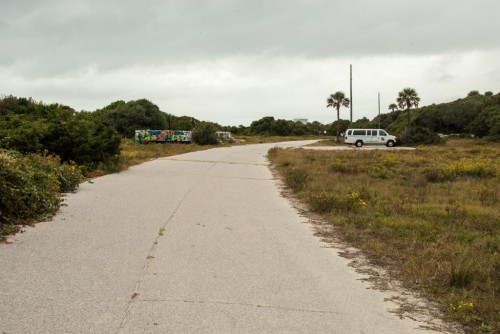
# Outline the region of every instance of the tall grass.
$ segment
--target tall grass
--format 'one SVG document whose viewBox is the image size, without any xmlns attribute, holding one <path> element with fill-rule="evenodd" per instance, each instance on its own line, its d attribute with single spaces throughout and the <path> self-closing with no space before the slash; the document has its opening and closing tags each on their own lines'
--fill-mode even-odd
<svg viewBox="0 0 500 334">
<path fill-rule="evenodd" d="M 442 146 L 420 147 L 414 151 L 355 150 L 345 151 L 319 151 L 272 149 L 268 157 L 285 182 L 312 211 L 323 216 L 324 220 L 336 226 L 335 230 L 344 240 L 361 249 L 379 263 L 384 258 L 389 269 L 408 286 L 418 289 L 441 303 L 449 317 L 461 321 L 471 333 L 499 330 L 500 312 L 499 299 L 500 277 L 500 169 L 498 162 L 500 155 L 500 145 L 469 140 L 453 140 Z M 293 171 L 302 171 L 300 188 L 296 186 L 296 178 Z"/>
</svg>

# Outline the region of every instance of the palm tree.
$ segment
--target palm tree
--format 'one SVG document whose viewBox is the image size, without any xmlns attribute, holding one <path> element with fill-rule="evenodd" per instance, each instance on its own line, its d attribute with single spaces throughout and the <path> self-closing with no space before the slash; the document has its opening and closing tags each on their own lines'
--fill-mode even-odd
<svg viewBox="0 0 500 334">
<path fill-rule="evenodd" d="M 336 141 L 339 142 L 339 136 L 340 116 L 340 111 L 339 111 L 341 106 L 348 107 L 349 107 L 350 103 L 350 99 L 346 98 L 344 93 L 340 91 L 338 91 L 335 93 L 330 95 L 327 99 L 327 107 L 329 107 L 336 108 L 337 112 L 337 126 Z"/>
<path fill-rule="evenodd" d="M 392 110 L 390 111 L 393 112 L 399 107 L 395 104 L 395 103 L 391 103 L 388 107 L 388 109 Z"/>
<path fill-rule="evenodd" d="M 405 88 L 400 92 L 399 92 L 397 100 L 398 105 L 400 109 L 406 108 L 406 109 L 408 113 L 408 125 L 409 135 L 411 135 L 411 125 L 410 108 L 413 107 L 418 107 L 418 104 L 420 100 L 420 98 L 417 93 L 415 89 L 411 88 L 407 87 L 409 88 Z"/>
</svg>

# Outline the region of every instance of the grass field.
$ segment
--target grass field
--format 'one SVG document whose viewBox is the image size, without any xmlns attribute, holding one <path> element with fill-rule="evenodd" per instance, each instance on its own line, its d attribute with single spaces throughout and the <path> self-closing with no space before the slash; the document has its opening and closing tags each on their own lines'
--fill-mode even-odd
<svg viewBox="0 0 500 334">
<path fill-rule="evenodd" d="M 470 333 L 496 332 L 500 330 L 499 286 L 500 282 L 500 167 L 498 163 L 500 145 L 472 140 L 454 139 L 441 146 L 420 147 L 412 151 L 369 150 L 323 151 L 272 148 L 269 152 L 269 159 L 286 184 L 309 209 L 334 227 L 328 231 L 344 241 L 360 249 L 373 261 L 384 266 L 407 287 L 418 290 L 439 303 L 447 316 L 464 324 Z"/>
</svg>

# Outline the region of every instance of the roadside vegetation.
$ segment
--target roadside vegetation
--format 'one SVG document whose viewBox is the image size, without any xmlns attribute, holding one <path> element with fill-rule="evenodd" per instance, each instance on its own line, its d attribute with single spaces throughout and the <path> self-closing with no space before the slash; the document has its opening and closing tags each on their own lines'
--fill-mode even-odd
<svg viewBox="0 0 500 334">
<path fill-rule="evenodd" d="M 61 163 L 59 156 L 42 154 L 29 154 L 23 155 L 15 151 L 7 151 L 0 148 L 0 242 L 5 240 L 7 235 L 18 232 L 22 224 L 30 224 L 37 220 L 49 217 L 57 211 L 61 202 L 61 193 L 74 191 L 84 179 L 82 168 L 72 163 Z"/>
<path fill-rule="evenodd" d="M 447 315 L 465 325 L 470 333 L 494 332 L 500 330 L 500 168 L 498 161 L 500 154 L 500 144 L 470 139 L 450 139 L 444 145 L 421 147 L 411 151 L 366 150 L 324 151 L 272 148 L 267 155 L 286 185 L 309 210 L 320 217 L 330 227 L 326 233 L 360 249 L 375 263 L 381 264 L 408 287 L 415 289 L 438 301 Z"/>
</svg>

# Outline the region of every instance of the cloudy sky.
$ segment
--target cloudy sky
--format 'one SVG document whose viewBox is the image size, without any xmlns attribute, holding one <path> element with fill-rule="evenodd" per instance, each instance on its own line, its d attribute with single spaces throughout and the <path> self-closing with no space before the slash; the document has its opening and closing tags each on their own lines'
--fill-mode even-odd
<svg viewBox="0 0 500 334">
<path fill-rule="evenodd" d="M 186 115 L 227 125 L 246 125 L 264 116 L 288 119 L 301 118 L 328 123 L 336 118 L 334 111 L 326 106 L 326 96 L 341 90 L 349 96 L 349 65 L 353 66 L 353 119 L 378 115 L 377 95 L 380 91 L 382 113 L 396 99 L 398 91 L 406 87 L 414 87 L 421 98 L 421 105 L 453 101 L 464 96 L 472 90 L 500 92 L 500 1 L 494 0 L 247 0 L 2 0 L 0 15 L 0 95 L 12 95 L 68 105 L 77 110 L 93 111 L 117 100 L 149 99 L 164 111 L 180 116 Z M 349 119 L 349 109 L 341 110 L 341 118 Z"/>
</svg>

